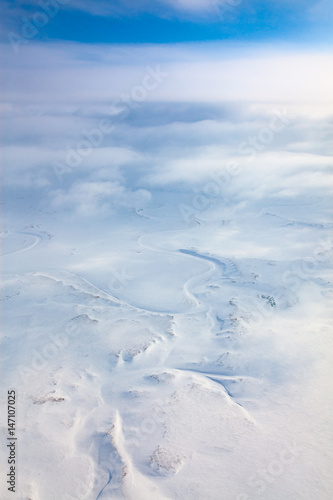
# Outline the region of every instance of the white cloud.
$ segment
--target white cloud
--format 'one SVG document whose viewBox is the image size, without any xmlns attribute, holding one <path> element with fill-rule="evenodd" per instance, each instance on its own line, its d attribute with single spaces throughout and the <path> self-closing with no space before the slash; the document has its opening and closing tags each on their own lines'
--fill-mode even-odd
<svg viewBox="0 0 333 500">
<path fill-rule="evenodd" d="M 53 208 L 65 208 L 81 214 L 109 213 L 116 206 L 138 207 L 151 199 L 148 191 L 176 185 L 181 189 L 188 190 L 205 181 L 210 172 L 219 171 L 230 161 L 237 161 L 248 166 L 229 192 L 230 197 L 256 198 L 277 192 L 286 193 L 288 189 L 304 197 L 310 190 L 307 174 L 315 192 L 326 191 L 325 177 L 332 148 L 329 133 L 333 112 L 331 89 L 333 85 L 332 56 L 330 52 L 317 53 L 306 49 L 262 47 L 219 43 L 137 47 L 129 46 L 84 46 L 74 43 L 38 46 L 31 44 L 18 55 L 16 61 L 5 52 L 8 74 L 3 80 L 3 134 L 8 144 L 4 150 L 4 184 L 12 187 L 43 188 L 42 196 L 46 205 L 51 203 Z M 52 166 L 55 161 L 65 163 L 68 150 L 76 151 L 85 136 L 83 131 L 95 130 L 103 118 L 108 118 L 115 124 L 112 133 L 104 135 L 101 144 L 93 147 L 76 168 L 68 169 L 61 180 L 57 178 Z M 160 84 L 123 116 L 115 113 L 114 101 L 141 84 L 149 65 L 169 74 Z M 275 111 L 286 109 L 290 125 L 257 151 L 252 163 L 240 151 L 240 145 L 256 137 L 268 126 Z M 284 174 L 304 169 L 304 176 L 294 184 L 285 185 Z M 315 169 L 325 174 L 313 176 Z"/>
<path fill-rule="evenodd" d="M 4 62 L 8 69 L 3 85 L 3 98 L 7 103 L 16 100 L 18 95 L 27 102 L 62 102 L 74 104 L 84 101 L 86 106 L 92 103 L 110 103 L 124 95 L 131 95 L 134 88 L 141 85 L 149 66 L 154 69 L 159 65 L 161 71 L 167 73 L 155 87 L 146 93 L 145 100 L 151 101 L 164 100 L 170 101 L 205 102 L 247 100 L 283 102 L 332 102 L 331 89 L 333 85 L 333 51 L 316 52 L 305 48 L 301 50 L 288 46 L 279 48 L 227 43 L 189 44 L 170 46 L 85 46 L 83 55 L 81 44 L 52 44 L 41 46 L 31 44 L 20 51 L 14 59 L 8 47 L 4 48 Z"/>
<path fill-rule="evenodd" d="M 206 11 L 213 12 L 214 6 L 220 4 L 227 3 L 227 0 L 223 1 L 213 0 L 160 0 L 160 2 L 166 5 L 170 6 L 176 10 L 181 11 L 187 11 L 191 13 L 201 13 Z"/>
<path fill-rule="evenodd" d="M 141 189 L 134 191 L 125 189 L 125 187 L 116 182 L 80 182 L 75 184 L 67 191 L 59 189 L 51 192 L 50 197 L 51 201 L 50 205 L 52 209 L 60 210 L 69 209 L 82 216 L 88 216 L 103 215 L 112 212 L 115 207 L 139 208 L 146 205 L 150 198 L 150 193 L 146 190 Z"/>
</svg>

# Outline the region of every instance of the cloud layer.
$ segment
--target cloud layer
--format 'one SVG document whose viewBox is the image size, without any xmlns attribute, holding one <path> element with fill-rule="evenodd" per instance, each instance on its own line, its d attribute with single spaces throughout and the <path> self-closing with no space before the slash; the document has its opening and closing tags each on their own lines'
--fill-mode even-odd
<svg viewBox="0 0 333 500">
<path fill-rule="evenodd" d="M 154 192 L 169 189 L 190 194 L 210 181 L 213 174 L 225 171 L 235 163 L 242 167 L 242 175 L 236 176 L 232 184 L 223 186 L 223 195 L 235 200 L 256 199 L 263 197 L 306 197 L 310 191 L 324 197 L 328 195 L 332 148 L 329 131 L 332 124 L 333 108 L 330 91 L 333 86 L 332 53 L 301 50 L 290 47 L 283 49 L 217 43 L 210 44 L 133 47 L 129 46 L 100 47 L 71 44 L 28 45 L 13 59 L 8 50 L 3 53 L 8 70 L 2 92 L 3 139 L 6 145 L 3 150 L 3 182 L 9 193 L 12 189 L 38 193 L 32 196 L 36 203 L 81 214 L 100 214 L 122 207 L 142 208 L 155 200 Z"/>
</svg>

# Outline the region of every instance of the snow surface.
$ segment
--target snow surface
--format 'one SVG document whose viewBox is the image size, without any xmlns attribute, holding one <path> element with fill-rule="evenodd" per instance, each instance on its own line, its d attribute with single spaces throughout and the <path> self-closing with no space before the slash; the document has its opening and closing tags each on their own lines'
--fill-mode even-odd
<svg viewBox="0 0 333 500">
<path fill-rule="evenodd" d="M 328 280 L 328 260 L 320 258 L 309 272 L 301 268 L 302 259 L 289 259 L 242 257 L 248 246 L 254 245 L 241 230 L 246 221 L 236 217 L 227 224 L 215 218 L 183 224 L 183 228 L 172 230 L 173 221 L 145 218 L 143 214 L 120 214 L 104 233 L 103 224 L 79 243 L 61 231 L 49 240 L 38 227 L 17 233 L 8 231 L 4 236 L 5 256 L 2 263 L 11 272 L 4 275 L 2 297 L 3 302 L 2 375 L 3 387 L 17 387 L 19 404 L 19 498 L 48 499 L 191 499 L 306 498 L 329 499 L 332 491 L 329 459 L 332 401 L 330 352 L 332 331 L 329 326 L 332 287 Z M 307 231 L 310 239 L 320 230 L 308 223 L 289 225 L 291 221 L 263 213 L 255 218 L 253 226 L 266 226 L 271 235 Z M 293 286 L 282 278 L 291 269 L 295 269 Z M 73 258 L 68 249 L 69 239 L 80 255 Z M 122 247 L 124 251 L 112 266 L 112 254 Z M 110 278 L 110 269 L 118 270 L 121 282 Z M 95 268 L 87 264 L 88 255 L 95 260 Z M 55 265 L 45 271 L 45 263 L 54 260 Z M 63 258 L 64 266 L 60 269 L 56 259 Z M 19 274 L 14 272 L 16 266 L 21 266 Z"/>
<path fill-rule="evenodd" d="M 41 165 L 33 171 L 27 151 L 20 151 L 5 175 L 3 228 L 1 233 L 2 261 L 2 326 L 1 355 L 2 404 L 5 409 L 7 390 L 15 388 L 18 396 L 18 480 L 16 497 L 8 494 L 2 473 L 0 498 L 22 500 L 332 500 L 333 479 L 331 474 L 333 397 L 332 386 L 332 224 L 330 218 L 330 166 L 329 111 L 290 110 L 290 127 L 250 161 L 237 153 L 238 142 L 265 126 L 275 104 L 202 105 L 203 118 L 195 120 L 196 106 L 190 103 L 177 110 L 184 122 L 172 119 L 173 103 L 155 105 L 146 102 L 115 130 L 115 141 L 124 149 L 114 165 L 115 146 L 95 151 L 107 156 L 93 170 L 94 154 L 78 170 L 65 174 L 62 183 Z M 230 159 L 237 158 L 242 166 L 240 174 L 229 176 L 218 196 L 208 195 L 205 188 Z M 40 110 L 33 134 L 38 137 L 59 118 L 50 104 Z M 6 427 L 1 420 L 1 462 L 6 469 Z M 24 137 L 32 110 L 27 108 L 19 122 Z M 206 196 L 203 208 L 192 201 L 198 193 Z M 98 194 L 102 184 L 107 189 L 105 198 Z M 112 174 L 115 178 L 113 195 L 109 192 Z"/>
</svg>

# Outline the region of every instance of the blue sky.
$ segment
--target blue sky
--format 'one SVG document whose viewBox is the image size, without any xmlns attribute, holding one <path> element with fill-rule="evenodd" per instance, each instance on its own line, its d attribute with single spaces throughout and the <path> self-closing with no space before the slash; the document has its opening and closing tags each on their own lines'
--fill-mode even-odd
<svg viewBox="0 0 333 500">
<path fill-rule="evenodd" d="M 65 40 L 89 43 L 167 43 L 214 40 L 285 40 L 316 43 L 332 40 L 333 3 L 329 0 L 178 0 L 132 1 L 126 0 L 93 2 L 89 0 L 30 0 L 2 3 L 2 39 L 8 42 L 8 34 L 12 33 L 21 36 L 28 21 L 43 24 L 43 18 L 37 16 L 41 11 L 47 21 L 44 26 L 39 26 L 33 40 Z"/>
</svg>

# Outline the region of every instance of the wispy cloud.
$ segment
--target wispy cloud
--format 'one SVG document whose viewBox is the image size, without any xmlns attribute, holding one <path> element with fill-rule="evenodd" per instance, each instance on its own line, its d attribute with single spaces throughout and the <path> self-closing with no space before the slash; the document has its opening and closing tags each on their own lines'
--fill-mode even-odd
<svg viewBox="0 0 333 500">
<path fill-rule="evenodd" d="M 333 76 L 330 51 L 320 53 L 304 49 L 249 46 L 230 44 L 208 44 L 134 47 L 130 46 L 97 47 L 58 43 L 41 46 L 32 44 L 24 48 L 15 60 L 4 51 L 8 72 L 2 83 L 3 139 L 7 142 L 3 152 L 3 184 L 12 189 L 39 190 L 38 199 L 46 206 L 66 209 L 78 214 L 96 214 L 111 211 L 117 206 L 139 207 L 150 203 L 155 191 L 171 188 L 191 192 L 230 162 L 235 161 L 243 166 L 243 174 L 223 191 L 235 199 L 255 199 L 272 195 L 306 197 L 311 190 L 326 195 L 329 185 L 323 173 L 332 166 L 329 156 L 332 152 L 329 130 L 332 121 L 333 109 L 330 105 Z M 100 120 L 105 118 L 112 120 L 114 128 L 75 168 L 71 168 L 60 184 L 52 166 L 56 161 L 61 162 L 68 152 L 86 138 L 86 131 L 95 129 Z M 159 67 L 169 75 L 142 103 L 136 103 L 124 117 L 120 112 L 119 98 L 128 94 L 143 78 L 148 64 Z M 270 123 L 277 110 L 281 113 L 288 112 L 288 128 L 261 142 L 250 154 L 244 154 Z"/>
<path fill-rule="evenodd" d="M 172 76 L 148 96 L 148 100 L 160 101 L 211 102 L 233 100 L 249 101 L 247 100 L 291 102 L 331 102 L 331 89 L 333 84 L 332 51 L 327 49 L 319 53 L 314 49 L 299 49 L 292 45 L 278 46 L 272 44 L 261 47 L 255 44 L 223 43 L 133 46 L 100 46 L 59 43 L 27 46 L 14 59 L 9 50 L 3 49 L 3 61 L 8 69 L 3 85 L 3 98 L 6 102 L 14 100 L 20 95 L 20 103 L 25 102 L 67 102 L 74 106 L 82 100 L 88 105 L 104 105 L 129 91 L 145 74 L 147 65 L 163 64 L 164 69 Z"/>
<path fill-rule="evenodd" d="M 51 192 L 50 197 L 51 201 L 50 206 L 52 209 L 59 210 L 69 209 L 76 212 L 80 216 L 92 216 L 109 214 L 122 207 L 131 208 L 135 208 L 139 206 L 144 206 L 150 201 L 151 195 L 147 190 L 140 189 L 135 191 L 128 189 L 116 182 L 77 182 L 67 191 L 59 189 Z"/>
<path fill-rule="evenodd" d="M 4 40 L 11 44 L 15 54 L 23 46 L 37 40 L 74 40 L 88 42 L 155 42 L 170 41 L 233 39 L 284 39 L 310 41 L 315 44 L 332 38 L 329 21 L 332 17 L 330 0 L 300 0 L 292 3 L 288 0 L 263 2 L 255 0 L 141 0 L 135 3 L 131 0 L 103 1 L 96 2 L 92 0 L 26 0 L 13 3 L 8 1 L 2 3 L 0 9 L 2 20 L 1 34 Z"/>
</svg>

